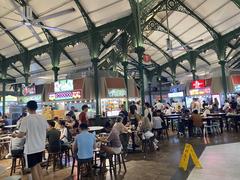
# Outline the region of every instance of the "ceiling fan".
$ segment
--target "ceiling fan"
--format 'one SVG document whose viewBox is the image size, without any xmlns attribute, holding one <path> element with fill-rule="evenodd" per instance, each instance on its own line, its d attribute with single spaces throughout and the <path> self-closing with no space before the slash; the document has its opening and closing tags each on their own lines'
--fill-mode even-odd
<svg viewBox="0 0 240 180">
<path fill-rule="evenodd" d="M 169 53 L 172 57 L 172 52 L 175 51 L 197 51 L 188 46 L 191 45 L 196 44 L 204 41 L 205 40 L 201 39 L 194 41 L 189 42 L 183 45 L 178 46 L 173 48 L 172 45 L 172 41 L 170 37 L 169 19 L 168 11 L 167 6 L 168 8 L 167 2 L 166 0 L 166 13 L 167 29 L 167 34 L 168 36 L 166 40 L 167 49 L 167 53 L 168 51 Z"/>
<path fill-rule="evenodd" d="M 0 18 L 9 20 L 21 23 L 10 28 L 4 29 L 2 30 L 5 31 L 10 31 L 22 26 L 26 26 L 31 32 L 38 41 L 40 44 L 42 41 L 40 37 L 34 28 L 35 27 L 61 32 L 69 34 L 76 34 L 76 32 L 71 31 L 62 29 L 57 27 L 53 27 L 47 26 L 42 24 L 42 21 L 48 20 L 68 14 L 72 13 L 76 10 L 73 8 L 66 9 L 62 11 L 61 11 L 35 19 L 33 16 L 33 11 L 32 7 L 28 5 L 28 2 L 21 8 L 18 7 L 18 5 L 15 0 L 10 0 L 11 4 L 15 7 L 15 11 L 16 10 L 23 20 L 21 21 L 14 19 L 6 17 L 2 17 Z"/>
</svg>

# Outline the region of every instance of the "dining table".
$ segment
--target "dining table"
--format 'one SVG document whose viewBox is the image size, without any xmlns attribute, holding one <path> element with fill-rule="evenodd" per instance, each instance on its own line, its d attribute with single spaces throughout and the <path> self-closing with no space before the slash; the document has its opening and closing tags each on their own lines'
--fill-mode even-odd
<svg viewBox="0 0 240 180">
<path fill-rule="evenodd" d="M 223 133 L 223 130 L 224 124 L 223 120 L 227 118 L 225 118 L 226 114 L 224 113 L 209 113 L 211 114 L 207 114 L 207 117 L 203 117 L 203 120 L 206 120 L 209 125 L 210 123 L 210 121 L 219 121 L 220 127 L 220 132 Z"/>
<path fill-rule="evenodd" d="M 169 115 L 165 115 L 164 117 L 166 118 L 167 122 L 167 128 L 169 125 L 168 119 L 169 120 L 171 121 L 171 127 L 172 131 L 174 131 L 174 127 L 173 124 L 174 120 L 180 121 L 178 120 L 181 118 L 181 114 L 171 114 Z"/>
<path fill-rule="evenodd" d="M 89 132 L 92 132 L 99 131 L 105 128 L 102 126 L 89 126 L 88 129 Z"/>
<path fill-rule="evenodd" d="M 227 121 L 226 119 L 227 125 L 227 130 L 229 130 L 228 119 L 232 119 L 234 122 L 235 127 L 235 131 L 238 132 L 238 123 L 240 120 L 240 114 L 227 114 L 226 117 Z"/>
</svg>

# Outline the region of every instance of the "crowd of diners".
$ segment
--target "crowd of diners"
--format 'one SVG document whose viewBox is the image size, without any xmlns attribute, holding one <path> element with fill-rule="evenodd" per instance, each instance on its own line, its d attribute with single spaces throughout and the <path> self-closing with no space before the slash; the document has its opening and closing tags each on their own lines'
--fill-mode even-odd
<svg viewBox="0 0 240 180">
<path fill-rule="evenodd" d="M 218 109 L 219 103 L 216 98 L 210 105 L 205 102 L 200 103 L 197 99 L 193 99 L 189 110 L 185 106 L 181 106 L 172 107 L 170 103 L 164 104 L 159 101 L 152 106 L 146 102 L 144 105 L 143 115 L 141 115 L 142 110 L 140 103 L 131 102 L 129 108 L 128 112 L 124 104 L 120 106 L 119 116 L 112 120 L 106 121 L 103 129 L 99 132 L 89 132 L 90 122 L 87 115 L 88 109 L 87 105 L 82 105 L 82 112 L 76 118 L 74 106 L 66 115 L 65 120 L 59 120 L 57 116 L 51 120 L 47 120 L 42 116 L 36 113 L 37 104 L 34 100 L 27 103 L 27 112 L 24 112 L 17 122 L 17 127 L 12 136 L 9 147 L 9 153 L 6 158 L 20 154 L 24 154 L 26 158 L 26 167 L 31 169 L 33 179 L 43 179 L 41 163 L 44 158 L 44 153 L 47 149 L 48 153 L 58 152 L 67 148 L 72 148 L 72 156 L 77 159 L 79 163 L 84 162 L 93 161 L 95 149 L 99 149 L 101 160 L 103 164 L 103 168 L 101 172 L 106 172 L 107 170 L 105 161 L 108 155 L 122 153 L 126 159 L 128 153 L 130 144 L 133 151 L 137 148 L 141 148 L 144 141 L 151 139 L 154 149 L 152 150 L 158 150 L 159 137 L 161 136 L 163 129 L 168 130 L 168 123 L 166 117 L 175 114 L 180 114 L 182 119 L 187 120 L 189 129 L 196 127 L 203 128 L 203 117 L 206 117 L 208 114 L 222 112 L 228 114 L 237 114 L 240 108 L 240 99 L 231 99 L 230 103 L 227 99 L 223 107 Z M 180 123 L 177 128 L 183 128 Z M 193 135 L 190 132 L 189 136 Z"/>
</svg>

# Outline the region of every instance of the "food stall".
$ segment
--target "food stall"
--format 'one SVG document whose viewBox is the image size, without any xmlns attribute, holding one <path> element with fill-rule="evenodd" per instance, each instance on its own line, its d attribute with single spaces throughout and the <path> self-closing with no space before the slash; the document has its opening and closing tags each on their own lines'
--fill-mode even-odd
<svg viewBox="0 0 240 180">
<path fill-rule="evenodd" d="M 192 81 L 190 84 L 189 93 L 188 91 L 189 95 L 190 96 L 186 96 L 186 104 L 187 108 L 190 108 L 190 105 L 193 100 L 193 98 L 197 98 L 201 104 L 204 100 L 205 101 L 209 104 L 210 104 L 212 99 L 211 88 L 211 79 L 203 79 L 201 80 Z M 220 97 L 218 94 L 219 100 L 220 103 Z"/>
<path fill-rule="evenodd" d="M 184 84 L 178 84 L 180 85 L 171 86 L 170 91 L 168 94 L 168 96 L 170 103 L 174 106 L 175 104 L 178 105 L 182 106 L 186 104 L 185 103 L 186 90 L 185 90 L 186 88 Z"/>
<path fill-rule="evenodd" d="M 81 78 L 83 79 L 74 79 L 76 80 L 68 79 L 60 80 L 56 82 L 51 84 L 49 88 L 50 89 L 48 95 L 48 100 L 49 101 L 45 102 L 45 106 L 49 106 L 51 107 L 53 111 L 52 116 L 56 116 L 60 118 L 64 118 L 65 114 L 69 111 L 70 111 L 71 107 L 74 106 L 77 112 L 75 113 L 77 117 L 81 111 L 81 107 L 86 103 L 89 107 L 88 116 L 91 117 L 89 118 L 94 117 L 95 111 L 95 102 L 93 99 L 89 99 L 91 95 L 89 95 L 90 91 L 91 91 L 89 86 L 86 82 L 86 78 Z M 90 81 L 92 80 L 87 80 Z"/>
<path fill-rule="evenodd" d="M 127 99 L 126 100 L 127 92 L 125 84 L 125 83 L 123 78 L 113 77 L 106 77 L 101 79 L 101 110 L 102 114 L 106 114 L 109 117 L 117 116 L 119 114 L 120 110 L 120 105 L 122 105 L 126 103 Z M 139 95 L 137 87 L 133 79 L 128 79 L 128 88 L 129 102 L 135 101 L 135 102 L 139 100 Z"/>
</svg>

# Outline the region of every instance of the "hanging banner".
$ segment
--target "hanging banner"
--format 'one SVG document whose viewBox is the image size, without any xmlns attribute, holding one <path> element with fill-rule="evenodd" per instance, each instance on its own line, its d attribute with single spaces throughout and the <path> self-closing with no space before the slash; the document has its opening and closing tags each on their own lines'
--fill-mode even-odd
<svg viewBox="0 0 240 180">
<path fill-rule="evenodd" d="M 194 164 L 196 168 L 202 168 L 202 166 L 193 148 L 191 144 L 185 144 L 185 146 L 180 162 L 179 167 L 183 169 L 185 172 L 187 169 L 190 156 L 191 157 Z"/>
<path fill-rule="evenodd" d="M 24 104 L 31 100 L 33 100 L 37 102 L 42 102 L 42 95 L 41 94 L 37 94 L 37 95 L 26 96 L 22 96 L 18 98 L 19 103 L 23 103 Z"/>
</svg>

